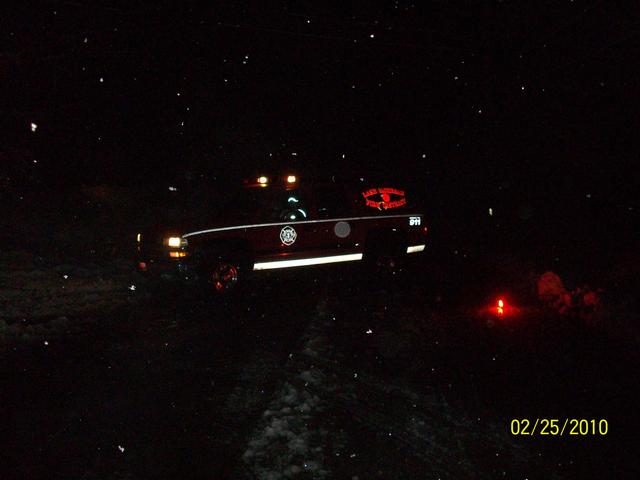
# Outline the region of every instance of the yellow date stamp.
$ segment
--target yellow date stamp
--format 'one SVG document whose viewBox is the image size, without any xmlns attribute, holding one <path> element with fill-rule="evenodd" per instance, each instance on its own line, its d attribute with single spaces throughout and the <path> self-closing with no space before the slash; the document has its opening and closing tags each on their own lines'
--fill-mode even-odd
<svg viewBox="0 0 640 480">
<path fill-rule="evenodd" d="M 512 419 L 510 423 L 510 433 L 515 436 L 604 436 L 608 434 L 609 430 L 608 420 L 604 419 L 566 418 L 561 419 L 555 418 L 539 418 L 531 419 L 523 418 L 521 419 Z"/>
</svg>

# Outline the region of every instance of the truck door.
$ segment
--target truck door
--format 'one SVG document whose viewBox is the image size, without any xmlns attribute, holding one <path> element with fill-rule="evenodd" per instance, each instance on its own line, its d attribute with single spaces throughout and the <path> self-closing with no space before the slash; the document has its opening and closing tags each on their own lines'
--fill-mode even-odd
<svg viewBox="0 0 640 480">
<path fill-rule="evenodd" d="M 257 191 L 260 211 L 258 216 L 261 220 L 258 226 L 247 229 L 247 234 L 257 258 L 268 256 L 286 256 L 301 254 L 317 248 L 317 240 L 315 234 L 315 226 L 311 219 L 308 197 L 308 192 L 300 188 L 287 189 L 266 187 Z"/>
<path fill-rule="evenodd" d="M 313 197 L 315 204 L 315 210 L 318 221 L 316 225 L 316 232 L 318 243 L 323 249 L 339 251 L 343 250 L 351 252 L 356 251 L 361 247 L 364 237 L 364 230 L 360 221 L 355 220 L 353 199 L 343 184 L 329 183 L 315 185 Z"/>
</svg>

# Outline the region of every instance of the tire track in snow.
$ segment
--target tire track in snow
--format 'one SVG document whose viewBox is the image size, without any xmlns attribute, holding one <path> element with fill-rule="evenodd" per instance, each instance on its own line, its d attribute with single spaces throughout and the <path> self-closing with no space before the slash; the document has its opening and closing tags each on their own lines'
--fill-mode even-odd
<svg viewBox="0 0 640 480">
<path fill-rule="evenodd" d="M 261 480 L 275 480 L 293 478 L 302 475 L 312 475 L 314 479 L 328 479 L 332 477 L 324 462 L 324 452 L 328 431 L 318 423 L 318 414 L 326 410 L 326 400 L 320 398 L 314 391 L 323 392 L 324 374 L 312 368 L 306 370 L 306 363 L 300 361 L 301 353 L 291 353 L 285 367 L 286 379 L 263 414 L 259 427 L 250 440 L 242 457 L 244 465 L 249 473 Z M 327 301 L 321 300 L 316 308 L 314 317 L 302 337 L 302 353 L 309 355 L 317 355 L 316 349 L 318 342 L 316 320 L 325 307 Z"/>
</svg>

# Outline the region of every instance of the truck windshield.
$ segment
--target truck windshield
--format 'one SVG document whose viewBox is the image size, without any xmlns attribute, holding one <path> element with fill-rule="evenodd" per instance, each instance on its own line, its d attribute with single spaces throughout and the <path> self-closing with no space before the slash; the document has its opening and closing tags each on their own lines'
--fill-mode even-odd
<svg viewBox="0 0 640 480">
<path fill-rule="evenodd" d="M 302 191 L 295 189 L 286 190 L 282 188 L 264 187 L 253 187 L 223 188 L 219 187 L 204 188 L 193 192 L 186 198 L 181 210 L 186 217 L 194 221 L 212 221 L 230 223 L 261 223 L 302 221 L 309 217 L 308 203 Z"/>
<path fill-rule="evenodd" d="M 267 187 L 263 188 L 246 188 L 237 198 L 235 205 L 238 211 L 238 215 L 242 218 L 265 222 L 290 222 L 306 220 L 309 216 L 309 212 L 306 200 L 301 191 L 296 189 L 288 190 Z"/>
</svg>

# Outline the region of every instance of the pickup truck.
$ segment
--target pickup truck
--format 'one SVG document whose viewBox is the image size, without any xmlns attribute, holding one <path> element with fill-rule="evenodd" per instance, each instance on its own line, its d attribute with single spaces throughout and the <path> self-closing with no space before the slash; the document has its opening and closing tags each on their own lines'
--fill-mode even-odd
<svg viewBox="0 0 640 480">
<path fill-rule="evenodd" d="M 136 235 L 136 264 L 139 271 L 151 274 L 169 271 L 184 280 L 195 280 L 215 292 L 230 290 L 246 273 L 363 261 L 379 269 L 394 269 L 406 256 L 425 250 L 427 229 L 423 213 L 413 205 L 411 195 L 398 185 L 364 180 L 306 179 L 290 174 L 282 176 L 257 176 L 235 187 L 215 185 L 192 194 L 189 201 L 173 210 L 173 221 L 159 220 Z"/>
</svg>

